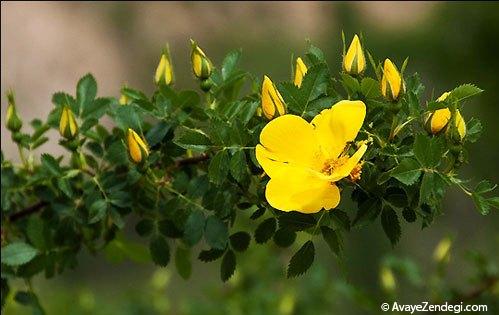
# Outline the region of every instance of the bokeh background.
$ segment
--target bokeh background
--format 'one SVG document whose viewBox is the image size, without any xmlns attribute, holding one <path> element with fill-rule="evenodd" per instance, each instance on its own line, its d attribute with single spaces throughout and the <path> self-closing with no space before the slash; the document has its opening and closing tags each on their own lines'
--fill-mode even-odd
<svg viewBox="0 0 499 315">
<path fill-rule="evenodd" d="M 15 89 L 19 113 L 25 122 L 45 115 L 50 111 L 52 93 L 63 90 L 72 93 L 79 77 L 91 71 L 99 83 L 99 95 L 117 96 L 123 83 L 150 93 L 153 89 L 153 75 L 162 46 L 169 42 L 179 88 L 196 88 L 189 66 L 189 38 L 194 38 L 217 65 L 227 52 L 235 48 L 243 48 L 243 68 L 258 76 L 269 74 L 276 82 L 290 78 L 290 56 L 303 54 L 309 40 L 324 51 L 332 68 L 339 71 L 341 60 L 341 30 L 345 31 L 348 42 L 354 33 L 364 33 L 366 47 L 379 59 L 388 57 L 400 65 L 407 55 L 410 59 L 406 74 L 418 71 L 426 87 L 426 95 L 437 95 L 463 83 L 474 83 L 486 91 L 481 96 L 466 104 L 463 111 L 466 120 L 475 117 L 481 120 L 485 130 L 479 142 L 469 146 L 469 164 L 462 170 L 465 177 L 477 180 L 484 178 L 499 183 L 499 126 L 497 119 L 499 112 L 499 5 L 495 3 L 405 2 L 307 2 L 106 2 L 102 3 L 66 2 L 1 2 L 1 94 L 9 88 Z M 379 267 L 387 255 L 414 260 L 423 275 L 433 272 L 432 254 L 435 246 L 445 235 L 453 238 L 453 251 L 445 284 L 466 290 L 471 270 L 464 257 L 469 250 L 481 251 L 492 261 L 499 262 L 499 217 L 496 211 L 484 218 L 475 210 L 471 200 L 457 190 L 450 190 L 446 196 L 443 216 L 439 217 L 431 228 L 422 230 L 418 224 L 404 225 L 400 243 L 393 250 L 378 223 L 345 235 L 345 259 L 338 262 L 324 246 L 318 249 L 316 262 L 308 274 L 298 279 L 286 280 L 284 267 L 294 249 L 281 250 L 271 245 L 253 245 L 251 250 L 238 256 L 238 271 L 230 282 L 222 285 L 218 273 L 218 263 L 207 264 L 195 263 L 192 278 L 186 282 L 178 276 L 172 266 L 159 270 L 150 264 L 110 263 L 100 254 L 94 257 L 82 252 L 78 268 L 49 281 L 40 276 L 33 281 L 48 314 L 199 314 L 365 314 L 363 304 L 371 303 L 367 295 L 380 302 L 383 295 L 379 287 Z M 428 290 L 414 290 L 410 284 L 396 278 L 402 302 L 413 303 L 429 299 Z M 8 159 L 18 160 L 17 151 L 2 123 L 1 149 Z M 5 314 L 29 314 L 30 309 L 9 304 Z M 42 146 L 41 150 L 62 153 L 54 141 Z M 7 104 L 3 97 L 1 103 L 2 122 Z"/>
</svg>

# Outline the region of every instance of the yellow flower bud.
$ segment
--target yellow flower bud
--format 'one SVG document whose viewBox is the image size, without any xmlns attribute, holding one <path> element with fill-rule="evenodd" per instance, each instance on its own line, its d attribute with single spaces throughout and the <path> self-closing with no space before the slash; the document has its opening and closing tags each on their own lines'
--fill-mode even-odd
<svg viewBox="0 0 499 315">
<path fill-rule="evenodd" d="M 62 136 L 69 140 L 73 139 L 77 134 L 78 132 L 78 126 L 74 115 L 69 106 L 64 106 L 62 110 L 61 116 L 60 118 L 59 129 L 61 136 Z"/>
<path fill-rule="evenodd" d="M 159 85 L 160 84 L 164 83 L 164 84 L 168 85 L 172 83 L 174 78 L 172 65 L 171 62 L 169 55 L 168 48 L 166 48 L 163 52 L 161 56 L 160 61 L 157 67 L 155 74 L 155 83 Z"/>
<path fill-rule="evenodd" d="M 356 34 L 352 41 L 346 54 L 343 59 L 343 68 L 346 73 L 356 75 L 363 73 L 366 68 L 366 60 L 362 48 L 359 38 Z"/>
<path fill-rule="evenodd" d="M 129 128 L 127 131 L 127 142 L 130 156 L 132 160 L 136 163 L 140 163 L 143 159 L 149 155 L 149 151 L 148 146 L 145 140 L 138 135 L 135 131 Z"/>
<path fill-rule="evenodd" d="M 295 70 L 294 83 L 296 86 L 300 87 L 302 83 L 303 78 L 307 72 L 308 71 L 307 67 L 303 61 L 299 56 L 296 60 Z"/>
<path fill-rule="evenodd" d="M 262 85 L 261 100 L 263 113 L 268 120 L 272 119 L 275 117 L 283 115 L 286 113 L 285 104 L 279 92 L 268 76 L 264 76 L 264 80 Z"/>
<path fill-rule="evenodd" d="M 450 250 L 452 243 L 451 239 L 448 237 L 446 237 L 440 241 L 436 247 L 433 253 L 433 257 L 435 261 L 439 263 L 446 262 L 447 262 L 450 256 Z"/>
<path fill-rule="evenodd" d="M 446 130 L 449 128 L 446 128 L 451 118 L 451 111 L 447 108 L 443 108 L 437 110 L 431 114 L 428 118 L 427 123 L 429 130 L 432 134 L 439 134 L 442 130 Z M 466 134 L 466 124 L 458 109 L 456 112 L 456 125 L 460 138 L 463 139 Z M 443 102 L 451 92 L 444 92 L 437 100 L 437 102 Z"/>
<path fill-rule="evenodd" d="M 212 70 L 212 66 L 211 61 L 207 58 L 205 54 L 197 44 L 191 39 L 192 49 L 191 56 L 192 68 L 195 75 L 198 79 L 204 80 L 210 77 Z"/>
<path fill-rule="evenodd" d="M 389 267 L 383 266 L 381 269 L 380 274 L 380 278 L 382 286 L 386 291 L 394 291 L 396 287 L 396 282 L 395 277 L 392 271 Z"/>
<path fill-rule="evenodd" d="M 128 97 L 122 93 L 119 99 L 119 104 L 122 105 L 127 105 L 129 101 Z"/>
<path fill-rule="evenodd" d="M 6 115 L 6 128 L 13 132 L 17 132 L 21 129 L 22 125 L 22 121 L 19 117 L 16 110 L 14 95 L 12 91 L 8 91 L 7 93 L 8 105 Z"/>
<path fill-rule="evenodd" d="M 402 78 L 399 72 L 394 64 L 387 58 L 384 63 L 383 74 L 381 85 L 381 91 L 383 96 L 388 99 L 392 101 L 397 101 L 400 97 L 405 91 L 405 86 Z"/>
</svg>

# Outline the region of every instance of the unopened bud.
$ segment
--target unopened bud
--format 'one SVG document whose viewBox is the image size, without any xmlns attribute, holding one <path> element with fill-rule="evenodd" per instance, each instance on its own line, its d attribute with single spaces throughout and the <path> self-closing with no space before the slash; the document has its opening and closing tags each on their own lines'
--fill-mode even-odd
<svg viewBox="0 0 499 315">
<path fill-rule="evenodd" d="M 8 105 L 6 115 L 6 126 L 10 131 L 15 132 L 19 131 L 21 128 L 23 123 L 22 122 L 17 113 L 15 102 L 14 95 L 12 91 L 8 91 L 7 93 Z"/>
<path fill-rule="evenodd" d="M 62 136 L 69 140 L 74 139 L 78 132 L 78 126 L 74 115 L 70 108 L 68 106 L 64 106 L 62 110 L 61 116 L 60 118 L 59 129 L 61 136 Z"/>
<path fill-rule="evenodd" d="M 191 39 L 191 43 L 192 47 L 191 56 L 192 68 L 195 75 L 198 79 L 204 80 L 210 77 L 212 70 L 212 64 L 205 54 L 197 44 Z"/>
<path fill-rule="evenodd" d="M 149 151 L 148 146 L 145 140 L 138 135 L 135 131 L 129 128 L 127 132 L 127 142 L 130 156 L 134 163 L 140 163 L 149 155 Z"/>
</svg>

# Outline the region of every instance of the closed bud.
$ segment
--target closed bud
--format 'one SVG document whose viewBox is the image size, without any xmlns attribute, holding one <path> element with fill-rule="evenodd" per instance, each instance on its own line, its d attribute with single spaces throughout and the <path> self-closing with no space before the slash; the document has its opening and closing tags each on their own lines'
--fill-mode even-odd
<svg viewBox="0 0 499 315">
<path fill-rule="evenodd" d="M 304 77 L 308 70 L 307 67 L 303 61 L 299 56 L 296 60 L 295 68 L 294 83 L 296 86 L 300 87 L 302 83 Z"/>
<path fill-rule="evenodd" d="M 265 76 L 262 85 L 261 100 L 263 113 L 266 118 L 270 120 L 278 116 L 284 115 L 286 113 L 285 104 L 279 92 L 269 77 Z"/>
<path fill-rule="evenodd" d="M 61 116 L 60 118 L 59 129 L 61 136 L 62 136 L 69 140 L 74 139 L 78 132 L 78 126 L 74 115 L 70 108 L 68 106 L 64 106 L 62 110 Z"/>
<path fill-rule="evenodd" d="M 349 74 L 356 75 L 360 74 L 364 72 L 366 68 L 366 61 L 358 35 L 355 35 L 348 49 L 346 54 L 343 59 L 343 68 L 345 72 Z"/>
<path fill-rule="evenodd" d="M 433 253 L 433 257 L 436 262 L 439 263 L 447 263 L 450 257 L 450 250 L 452 243 L 451 239 L 448 237 L 446 237 L 440 241 L 436 247 Z"/>
<path fill-rule="evenodd" d="M 387 267 L 388 266 L 383 266 L 381 269 L 380 274 L 380 278 L 381 284 L 384 290 L 391 292 L 395 290 L 396 288 L 396 280 L 391 268 Z"/>
<path fill-rule="evenodd" d="M 158 65 L 155 74 L 155 83 L 159 85 L 162 84 L 171 85 L 169 84 L 173 83 L 174 78 L 172 65 L 169 52 L 168 45 L 164 50 L 162 54 Z"/>
<path fill-rule="evenodd" d="M 149 155 L 149 151 L 148 146 L 145 140 L 138 135 L 135 131 L 129 128 L 127 131 L 127 143 L 130 156 L 134 163 L 140 163 Z"/>
<path fill-rule="evenodd" d="M 213 81 L 210 79 L 204 79 L 206 80 L 202 80 L 200 84 L 200 87 L 202 91 L 207 92 L 211 89 L 213 85 Z"/>
<path fill-rule="evenodd" d="M 192 48 L 191 55 L 191 59 L 193 72 L 198 79 L 204 80 L 210 77 L 212 70 L 212 65 L 211 61 L 207 58 L 205 54 L 197 44 L 191 39 Z"/>
<path fill-rule="evenodd" d="M 428 131 L 433 134 L 438 134 L 442 132 L 451 132 L 451 129 L 449 125 L 449 122 L 451 119 L 452 114 L 449 108 L 443 108 L 435 111 L 427 116 L 426 125 Z M 456 115 L 455 124 L 457 128 L 458 136 L 456 134 L 456 140 L 460 141 L 465 137 L 466 133 L 466 124 L 462 116 L 458 110 L 456 110 Z M 437 100 L 437 102 L 441 102 L 445 101 L 450 92 L 444 92 Z"/>
<path fill-rule="evenodd" d="M 402 96 L 405 91 L 405 86 L 402 77 L 394 64 L 387 58 L 384 63 L 383 71 L 383 75 L 381 83 L 381 91 L 383 96 L 387 99 L 391 101 L 396 101 Z"/>
<path fill-rule="evenodd" d="M 10 131 L 15 132 L 19 131 L 21 128 L 23 123 L 19 116 L 18 116 L 15 103 L 14 95 L 12 91 L 8 91 L 7 93 L 8 105 L 6 115 L 6 126 Z"/>
<path fill-rule="evenodd" d="M 119 104 L 122 105 L 126 105 L 128 104 L 130 100 L 126 94 L 124 92 L 124 88 L 125 90 L 126 86 L 124 86 L 121 91 L 121 94 L 119 100 Z"/>
</svg>

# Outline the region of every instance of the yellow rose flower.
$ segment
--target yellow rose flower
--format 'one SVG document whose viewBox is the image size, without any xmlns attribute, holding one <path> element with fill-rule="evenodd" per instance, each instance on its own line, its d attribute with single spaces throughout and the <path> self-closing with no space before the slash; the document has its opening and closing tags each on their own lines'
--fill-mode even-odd
<svg viewBox="0 0 499 315">
<path fill-rule="evenodd" d="M 296 60 L 295 70 L 294 83 L 296 86 L 300 87 L 302 83 L 303 78 L 307 72 L 308 71 L 307 67 L 303 61 L 299 56 Z"/>
<path fill-rule="evenodd" d="M 366 68 L 366 62 L 365 58 L 359 38 L 357 35 L 355 35 L 343 60 L 343 69 L 349 74 L 357 75 L 363 73 Z"/>
<path fill-rule="evenodd" d="M 405 89 L 404 83 L 402 78 L 399 72 L 394 64 L 387 58 L 384 63 L 383 74 L 381 85 L 381 91 L 383 96 L 388 99 L 394 101 L 398 100 L 400 96 L 404 93 Z"/>
<path fill-rule="evenodd" d="M 261 100 L 263 113 L 268 120 L 273 119 L 274 117 L 283 115 L 286 113 L 285 104 L 283 100 L 281 95 L 269 77 L 265 76 L 262 85 Z"/>
<path fill-rule="evenodd" d="M 256 158 L 270 178 L 265 191 L 266 198 L 272 207 L 284 211 L 298 211 L 304 213 L 314 213 L 324 209 L 329 210 L 335 208 L 340 202 L 340 192 L 336 182 L 350 175 L 363 156 L 367 149 L 367 144 L 362 141 L 356 152 L 351 156 L 346 153 L 347 145 L 355 139 L 363 123 L 366 113 L 365 104 L 361 101 L 353 101 L 343 100 L 324 110 L 309 123 L 299 116 L 291 115 L 284 115 L 269 122 L 263 129 L 260 135 L 260 144 L 256 148 Z"/>
<path fill-rule="evenodd" d="M 448 124 L 451 118 L 451 111 L 447 108 L 443 108 L 435 111 L 430 117 L 430 129 L 432 134 L 437 134 L 443 130 Z M 466 124 L 458 109 L 456 112 L 456 124 L 459 135 L 462 140 L 466 134 Z M 443 102 L 448 96 L 451 92 L 444 92 L 437 100 L 437 102 Z"/>
<path fill-rule="evenodd" d="M 130 156 L 132 160 L 136 163 L 142 162 L 143 158 L 149 156 L 149 151 L 148 146 L 145 140 L 140 137 L 135 131 L 129 128 L 127 132 L 127 142 Z"/>
</svg>

